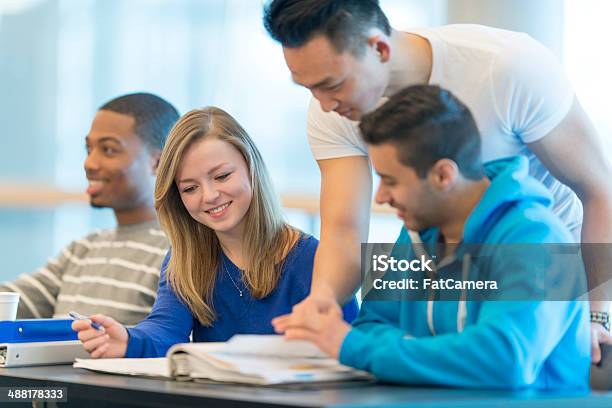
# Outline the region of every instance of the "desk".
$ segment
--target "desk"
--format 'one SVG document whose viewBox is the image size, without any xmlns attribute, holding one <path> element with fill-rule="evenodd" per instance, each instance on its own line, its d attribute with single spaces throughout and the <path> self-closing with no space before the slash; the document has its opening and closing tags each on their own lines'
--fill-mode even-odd
<svg viewBox="0 0 612 408">
<path fill-rule="evenodd" d="M 434 388 L 422 388 L 372 384 L 360 386 L 330 388 L 318 390 L 305 390 L 197 383 L 103 374 L 73 368 L 67 365 L 55 366 L 12 368 L 0 368 L 0 387 L 37 387 L 50 386 L 67 388 L 68 403 L 59 406 L 82 407 L 194 407 L 207 408 L 220 407 L 224 408 L 255 407 L 400 407 L 488 407 L 492 406 L 507 407 L 550 407 L 561 408 L 578 406 L 583 408 L 612 407 L 612 394 L 592 392 L 580 395 L 527 392 L 483 391 Z"/>
</svg>

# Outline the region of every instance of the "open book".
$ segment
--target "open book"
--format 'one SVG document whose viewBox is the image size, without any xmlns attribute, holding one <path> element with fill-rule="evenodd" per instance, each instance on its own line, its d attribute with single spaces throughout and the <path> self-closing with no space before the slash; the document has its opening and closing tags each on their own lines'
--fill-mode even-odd
<svg viewBox="0 0 612 408">
<path fill-rule="evenodd" d="M 113 359 L 87 360 L 79 359 L 74 363 L 74 367 L 119 374 L 142 375 L 188 379 L 200 379 L 224 382 L 264 385 L 309 382 L 357 380 L 372 379 L 369 374 L 339 364 L 336 360 L 328 358 L 313 344 L 305 341 L 287 341 L 281 336 L 269 335 L 237 335 L 225 343 L 192 343 L 178 344 L 170 348 L 165 358 L 145 359 Z"/>
</svg>

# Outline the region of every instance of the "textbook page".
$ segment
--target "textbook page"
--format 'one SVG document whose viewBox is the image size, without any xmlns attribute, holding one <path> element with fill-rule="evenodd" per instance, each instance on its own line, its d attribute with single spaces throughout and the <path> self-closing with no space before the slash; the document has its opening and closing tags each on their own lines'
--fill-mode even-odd
<svg viewBox="0 0 612 408">
<path fill-rule="evenodd" d="M 286 340 L 282 335 L 235 335 L 223 346 L 222 352 L 226 354 L 254 355 L 263 356 L 286 357 L 313 358 L 328 358 L 313 342 L 298 340 Z"/>
<path fill-rule="evenodd" d="M 94 371 L 107 373 L 129 375 L 140 376 L 163 377 L 170 377 L 167 358 L 121 358 L 99 359 L 83 359 L 77 358 L 73 366 L 75 368 L 82 368 Z"/>
</svg>

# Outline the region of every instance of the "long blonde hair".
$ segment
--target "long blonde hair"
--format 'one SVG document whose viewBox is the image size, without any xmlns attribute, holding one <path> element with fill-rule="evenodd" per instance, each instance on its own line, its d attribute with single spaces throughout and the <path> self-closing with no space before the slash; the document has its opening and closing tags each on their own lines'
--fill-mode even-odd
<svg viewBox="0 0 612 408">
<path fill-rule="evenodd" d="M 166 274 L 167 279 L 177 294 L 204 326 L 211 326 L 216 317 L 212 305 L 212 295 L 217 271 L 221 264 L 221 247 L 215 231 L 192 218 L 184 206 L 174 179 L 185 151 L 196 142 L 208 138 L 215 138 L 229 143 L 241 153 L 248 167 L 253 195 L 245 217 L 245 226 L 242 241 L 244 258 L 247 262 L 241 278 L 253 297 L 260 299 L 269 295 L 278 283 L 284 259 L 299 237 L 299 231 L 288 225 L 284 220 L 265 165 L 257 148 L 246 132 L 232 116 L 215 106 L 192 110 L 182 116 L 172 129 L 161 155 L 155 189 L 155 204 L 161 226 L 169 238 L 172 248 L 171 255 Z"/>
</svg>

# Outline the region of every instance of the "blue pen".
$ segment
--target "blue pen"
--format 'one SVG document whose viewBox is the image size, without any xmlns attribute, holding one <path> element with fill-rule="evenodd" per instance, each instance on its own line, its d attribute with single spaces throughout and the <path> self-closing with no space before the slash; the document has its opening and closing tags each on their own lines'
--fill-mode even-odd
<svg viewBox="0 0 612 408">
<path fill-rule="evenodd" d="M 97 330 L 102 330 L 102 326 L 98 323 L 93 322 L 91 319 L 74 311 L 71 311 L 67 314 L 74 320 L 83 320 L 88 321 L 93 328 Z"/>
</svg>

